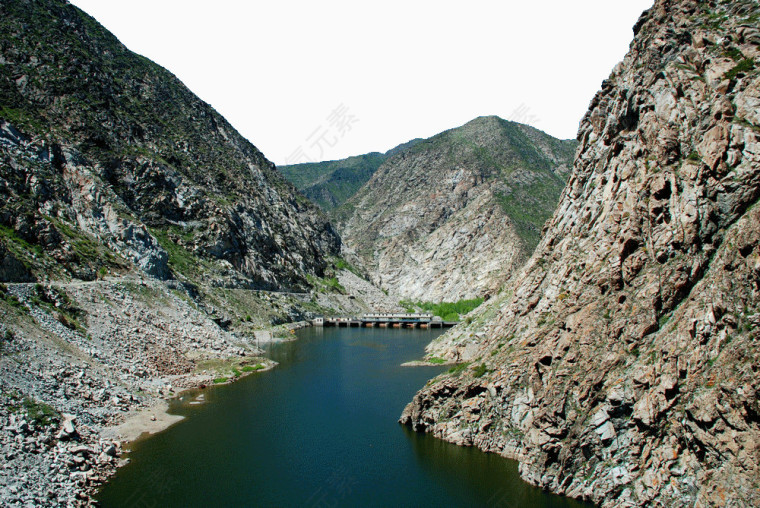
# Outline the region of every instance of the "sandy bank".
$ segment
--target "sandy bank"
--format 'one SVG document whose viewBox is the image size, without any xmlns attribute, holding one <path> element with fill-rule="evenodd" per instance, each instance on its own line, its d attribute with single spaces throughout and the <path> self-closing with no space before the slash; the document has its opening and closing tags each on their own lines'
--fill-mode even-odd
<svg viewBox="0 0 760 508">
<path fill-rule="evenodd" d="M 102 434 L 105 438 L 119 441 L 123 443 L 133 441 L 141 437 L 160 432 L 184 419 L 182 415 L 172 415 L 167 412 L 169 406 L 167 401 L 159 400 L 154 406 L 130 412 L 121 424 L 111 427 L 104 428 Z"/>
</svg>

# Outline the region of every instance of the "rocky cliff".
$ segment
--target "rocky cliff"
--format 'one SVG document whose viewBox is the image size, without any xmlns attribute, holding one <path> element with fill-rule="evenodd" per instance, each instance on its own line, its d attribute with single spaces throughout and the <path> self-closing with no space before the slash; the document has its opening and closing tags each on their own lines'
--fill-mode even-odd
<svg viewBox="0 0 760 508">
<path fill-rule="evenodd" d="M 219 284 L 262 289 L 302 289 L 308 287 L 306 275 L 322 275 L 327 265 L 326 257 L 339 251 L 340 240 L 321 213 L 296 193 L 260 152 L 166 70 L 129 51 L 93 19 L 63 1 L 27 2 L 18 0 L 0 4 L 2 35 L 0 39 L 0 137 L 3 147 L 0 223 L 4 227 L 3 248 L 29 269 L 30 275 L 39 279 L 62 276 L 93 280 L 99 270 L 135 267 L 156 278 L 216 279 Z M 40 251 L 33 257 L 23 242 Z"/>
<path fill-rule="evenodd" d="M 364 187 L 333 213 L 347 247 L 361 257 L 376 284 L 402 297 L 425 301 L 456 300 L 481 296 L 495 292 L 508 274 L 526 260 L 536 245 L 543 223 L 551 214 L 559 198 L 576 145 L 574 141 L 561 141 L 533 128 L 494 117 L 482 117 L 401 150 L 383 163 Z"/>
<path fill-rule="evenodd" d="M 601 86 L 578 130 L 579 151 L 560 203 L 533 257 L 489 308 L 478 309 L 469 328 L 455 331 L 430 347 L 430 353 L 468 361 L 425 386 L 404 411 L 401 422 L 459 444 L 472 445 L 519 459 L 521 476 L 534 485 L 608 506 L 756 506 L 760 504 L 760 348 L 760 210 L 756 204 L 760 194 L 760 8 L 755 1 L 699 2 L 688 0 L 658 0 L 637 22 L 629 53 Z"/>
</svg>

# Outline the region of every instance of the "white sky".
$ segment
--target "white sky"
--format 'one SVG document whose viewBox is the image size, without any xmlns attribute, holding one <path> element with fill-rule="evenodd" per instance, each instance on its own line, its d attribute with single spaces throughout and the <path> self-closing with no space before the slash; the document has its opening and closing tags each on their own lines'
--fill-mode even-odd
<svg viewBox="0 0 760 508">
<path fill-rule="evenodd" d="M 70 0 L 112 31 L 127 47 L 169 69 L 194 92 L 224 116 L 271 160 L 279 164 L 334 159 L 375 151 L 384 151 L 413 138 L 431 136 L 482 115 L 495 115 L 533 125 L 559 138 L 575 138 L 578 124 L 602 81 L 627 52 L 634 23 L 653 0 L 624 0 L 444 1 L 278 0 Z"/>
</svg>

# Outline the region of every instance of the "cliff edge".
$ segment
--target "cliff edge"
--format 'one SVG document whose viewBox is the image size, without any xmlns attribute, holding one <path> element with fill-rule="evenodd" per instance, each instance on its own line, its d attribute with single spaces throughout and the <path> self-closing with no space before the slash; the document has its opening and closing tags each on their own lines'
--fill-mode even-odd
<svg viewBox="0 0 760 508">
<path fill-rule="evenodd" d="M 431 354 L 468 361 L 430 383 L 415 396 L 400 421 L 437 437 L 519 459 L 521 476 L 528 482 L 565 495 L 591 500 L 604 506 L 757 506 L 760 502 L 760 349 L 760 246 L 760 29 L 760 7 L 753 1 L 709 2 L 658 0 L 637 22 L 629 53 L 601 86 L 579 128 L 580 149 L 558 207 L 528 265 L 506 285 L 511 289 L 477 311 L 469 328 L 452 331 L 430 346 Z"/>
</svg>

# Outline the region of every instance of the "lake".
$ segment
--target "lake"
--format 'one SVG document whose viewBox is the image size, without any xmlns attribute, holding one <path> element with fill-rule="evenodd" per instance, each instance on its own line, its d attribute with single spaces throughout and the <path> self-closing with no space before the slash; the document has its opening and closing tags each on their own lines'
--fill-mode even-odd
<svg viewBox="0 0 760 508">
<path fill-rule="evenodd" d="M 236 383 L 204 389 L 205 404 L 189 405 L 193 392 L 172 404 L 171 410 L 188 418 L 160 434 L 132 443 L 129 464 L 119 470 L 97 497 L 104 507 L 276 506 L 319 507 L 348 506 L 425 506 L 580 507 L 589 505 L 543 492 L 519 480 L 516 462 L 472 448 L 460 447 L 414 432 L 396 422 L 405 405 L 428 380 L 445 369 L 441 367 L 400 367 L 401 363 L 421 358 L 427 345 L 441 330 L 310 328 L 298 331 L 298 340 L 269 345 L 267 355 L 281 364 L 272 371 L 251 374 Z"/>
</svg>

